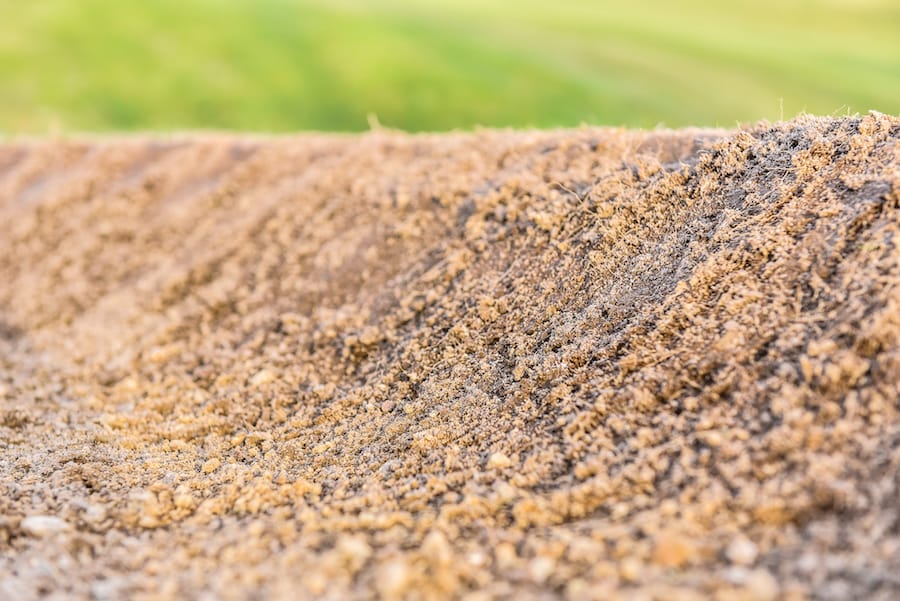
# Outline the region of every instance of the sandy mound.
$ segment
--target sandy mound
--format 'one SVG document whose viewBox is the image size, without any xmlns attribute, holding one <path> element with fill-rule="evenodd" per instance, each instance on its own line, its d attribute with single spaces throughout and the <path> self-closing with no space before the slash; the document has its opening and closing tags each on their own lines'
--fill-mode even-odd
<svg viewBox="0 0 900 601">
<path fill-rule="evenodd" d="M 263 139 L 222 136 L 6 143 L 0 157 L 0 597 L 121 599 L 466 598 L 804 599 L 893 598 L 900 580 L 900 120 L 872 114 L 862 119 L 807 119 L 731 132 L 694 131 L 642 133 L 608 130 L 408 136 L 390 133 Z"/>
</svg>

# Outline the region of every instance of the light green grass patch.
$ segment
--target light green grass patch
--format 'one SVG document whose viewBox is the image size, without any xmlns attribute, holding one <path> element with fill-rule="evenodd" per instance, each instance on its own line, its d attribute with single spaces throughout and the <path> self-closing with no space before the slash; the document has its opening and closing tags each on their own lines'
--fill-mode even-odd
<svg viewBox="0 0 900 601">
<path fill-rule="evenodd" d="M 386 126 L 412 130 L 440 130 L 486 126 L 574 126 L 582 123 L 635 126 L 732 125 L 738 121 L 787 118 L 801 111 L 828 114 L 867 111 L 900 113 L 900 3 L 889 1 L 832 1 L 766 0 L 733 2 L 632 0 L 626 2 L 465 0 L 341 0 L 145 0 L 141 2 L 46 0 L 27 2 L 0 0 L 0 131 L 8 133 L 57 131 L 166 130 L 205 128 L 274 131 L 367 129 L 369 113 Z"/>
</svg>

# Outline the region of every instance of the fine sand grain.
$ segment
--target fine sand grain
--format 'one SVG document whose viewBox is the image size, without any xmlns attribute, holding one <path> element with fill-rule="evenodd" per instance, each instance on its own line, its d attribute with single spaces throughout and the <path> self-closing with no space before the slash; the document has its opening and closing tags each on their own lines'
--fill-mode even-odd
<svg viewBox="0 0 900 601">
<path fill-rule="evenodd" d="M 0 147 L 0 599 L 494 599 L 896 599 L 900 583 L 900 119 L 874 114 L 859 118 L 808 118 L 732 131 L 633 132 L 599 129 L 408 136 L 384 131 L 357 136 L 127 138 L 8 142 Z"/>
</svg>

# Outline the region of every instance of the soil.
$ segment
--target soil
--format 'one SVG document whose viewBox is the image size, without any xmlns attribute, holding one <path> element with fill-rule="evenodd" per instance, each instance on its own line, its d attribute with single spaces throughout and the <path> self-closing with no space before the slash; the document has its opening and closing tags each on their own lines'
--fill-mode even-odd
<svg viewBox="0 0 900 601">
<path fill-rule="evenodd" d="M 0 598 L 5 599 L 593 599 L 676 600 L 895 599 L 900 585 L 900 120 L 875 113 L 859 118 L 804 118 L 725 131 L 502 131 L 412 136 L 382 130 L 359 136 L 309 135 L 286 137 L 203 135 L 6 141 L 0 148 Z"/>
</svg>

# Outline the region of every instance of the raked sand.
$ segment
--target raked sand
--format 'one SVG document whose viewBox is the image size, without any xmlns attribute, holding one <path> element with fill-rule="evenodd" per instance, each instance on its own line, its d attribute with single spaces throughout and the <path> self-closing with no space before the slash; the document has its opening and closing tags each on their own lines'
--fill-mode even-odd
<svg viewBox="0 0 900 601">
<path fill-rule="evenodd" d="M 35 599 L 613 599 L 656 600 L 895 599 L 900 585 L 900 119 L 874 114 L 859 118 L 805 118 L 729 131 L 503 131 L 411 136 L 382 130 L 359 136 L 309 135 L 270 138 L 213 134 L 8 141 L 0 145 L 0 599 Z"/>
</svg>

